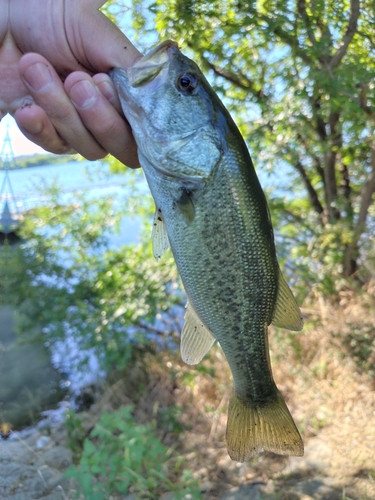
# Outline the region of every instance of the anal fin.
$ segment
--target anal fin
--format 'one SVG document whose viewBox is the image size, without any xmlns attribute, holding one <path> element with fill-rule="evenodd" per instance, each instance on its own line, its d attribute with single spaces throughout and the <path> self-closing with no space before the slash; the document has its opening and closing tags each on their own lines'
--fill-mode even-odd
<svg viewBox="0 0 375 500">
<path fill-rule="evenodd" d="M 279 268 L 278 285 L 278 289 L 275 308 L 272 323 L 274 326 L 294 331 L 300 331 L 303 327 L 303 321 L 300 309 L 295 299 L 293 294 L 283 276 Z"/>
<path fill-rule="evenodd" d="M 191 365 L 199 363 L 207 353 L 215 341 L 216 340 L 212 333 L 204 325 L 189 302 L 186 307 L 186 312 L 184 317 L 185 321 L 181 335 L 181 355 L 184 362 Z"/>
</svg>

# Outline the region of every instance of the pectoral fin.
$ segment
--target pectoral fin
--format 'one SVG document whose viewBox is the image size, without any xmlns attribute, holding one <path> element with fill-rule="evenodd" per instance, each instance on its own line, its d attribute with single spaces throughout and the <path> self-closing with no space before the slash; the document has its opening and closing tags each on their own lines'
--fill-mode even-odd
<svg viewBox="0 0 375 500">
<path fill-rule="evenodd" d="M 198 316 L 192 306 L 188 303 L 184 319 L 185 321 L 181 335 L 181 355 L 184 362 L 191 365 L 199 363 L 209 350 L 215 341 L 216 340 L 212 333 L 207 329 Z"/>
<path fill-rule="evenodd" d="M 278 291 L 272 324 L 277 327 L 284 328 L 294 331 L 300 331 L 303 327 L 303 321 L 301 312 L 291 291 L 282 274 L 280 268 L 279 270 Z"/>
<path fill-rule="evenodd" d="M 152 230 L 152 237 L 153 253 L 156 260 L 158 260 L 170 246 L 165 223 L 162 214 L 161 210 L 157 208 L 155 212 Z"/>
<path fill-rule="evenodd" d="M 194 205 L 192 199 L 191 192 L 187 190 L 183 190 L 181 196 L 177 201 L 177 205 L 186 222 L 189 224 L 194 220 L 195 214 L 195 210 Z"/>
</svg>

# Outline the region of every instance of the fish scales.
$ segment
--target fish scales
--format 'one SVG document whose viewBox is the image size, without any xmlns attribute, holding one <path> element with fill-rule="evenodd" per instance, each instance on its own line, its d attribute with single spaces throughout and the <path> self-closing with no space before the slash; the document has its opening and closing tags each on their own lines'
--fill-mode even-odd
<svg viewBox="0 0 375 500">
<path fill-rule="evenodd" d="M 125 115 L 132 127 L 138 147 L 140 161 L 157 207 L 153 237 L 155 255 L 160 256 L 169 241 L 188 299 L 188 307 L 181 342 L 182 357 L 189 363 L 196 363 L 202 358 L 215 339 L 219 341 L 230 366 L 234 383 L 234 390 L 230 401 L 227 430 L 228 452 L 233 460 L 244 461 L 264 449 L 283 454 L 303 455 L 303 444 L 293 420 L 273 380 L 269 356 L 267 330 L 271 323 L 297 330 L 302 327 L 300 312 L 280 271 L 276 256 L 272 226 L 265 197 L 258 180 L 246 145 L 229 114 L 194 63 L 180 53 L 175 43 L 166 41 L 128 70 L 114 69 L 111 76 L 118 91 Z"/>
<path fill-rule="evenodd" d="M 268 224 L 267 215 L 257 210 L 257 206 L 248 207 L 249 214 L 238 210 L 232 194 L 232 189 L 236 189 L 240 198 L 246 185 L 242 183 L 237 161 L 232 163 L 225 160 L 229 152 L 220 163 L 212 183 L 218 188 L 205 191 L 195 205 L 195 225 L 173 223 L 173 227 L 177 228 L 171 236 L 171 245 L 181 262 L 191 262 L 186 267 L 179 266 L 182 280 L 187 291 L 190 302 L 204 323 L 214 334 L 221 344 L 231 367 L 237 391 L 251 394 L 256 398 L 261 398 L 267 390 L 269 378 L 264 370 L 268 352 L 264 336 L 264 318 L 271 322 L 276 292 L 276 273 L 274 257 L 268 250 L 270 243 L 267 233 L 262 239 L 256 227 L 258 222 L 261 229 Z M 212 207 L 218 217 L 213 217 L 204 207 Z M 247 227 L 250 217 L 253 221 L 253 228 Z M 255 302 L 259 305 L 256 309 L 250 306 Z M 257 251 L 261 245 L 266 251 Z M 262 335 L 258 334 L 260 328 Z"/>
</svg>

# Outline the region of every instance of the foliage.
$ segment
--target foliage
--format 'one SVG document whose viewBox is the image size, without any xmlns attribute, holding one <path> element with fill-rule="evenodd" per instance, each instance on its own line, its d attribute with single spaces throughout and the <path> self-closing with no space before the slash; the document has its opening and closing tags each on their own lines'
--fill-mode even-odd
<svg viewBox="0 0 375 500">
<path fill-rule="evenodd" d="M 375 372 L 374 366 L 375 348 L 375 329 L 373 323 L 364 321 L 362 325 L 354 324 L 350 325 L 350 331 L 343 341 L 343 344 L 346 348 L 347 352 L 351 355 L 357 366 L 370 376 L 374 378 Z"/>
<path fill-rule="evenodd" d="M 150 219 L 150 200 L 140 189 L 139 200 L 136 192 L 126 199 L 128 210 L 121 209 L 114 199 L 91 199 L 85 195 L 74 194 L 70 201 L 54 186 L 48 191 L 49 203 L 29 211 L 21 230 L 22 244 L 14 247 L 6 245 L 0 249 L 5 258 L 0 260 L 1 300 L 17 312 L 17 329 L 24 344 L 27 340 L 59 342 L 73 337 L 79 356 L 94 351 L 107 373 L 117 371 L 117 375 L 126 372 L 126 366 L 133 366 L 137 351 L 139 355 L 147 351 L 142 344 L 148 342 L 147 333 L 152 332 L 154 338 L 165 331 L 154 323 L 157 316 L 182 300 L 178 287 L 177 273 L 171 254 L 156 262 L 151 252 L 150 225 L 146 223 L 145 234 L 139 243 L 116 248 L 111 247 L 109 240 L 124 214 L 134 213 L 134 204 L 138 204 L 137 213 Z M 78 481 L 85 498 L 97 499 L 125 493 L 130 489 L 149 498 L 158 498 L 159 491 L 174 491 L 177 498 L 183 498 L 188 494 L 193 498 L 200 498 L 188 472 L 181 469 L 182 459 L 171 459 L 171 453 L 155 435 L 155 425 L 141 426 L 135 424 L 130 408 L 102 416 L 100 421 L 87 439 L 81 420 L 73 413 L 69 414 L 68 431 L 71 448 L 80 465 L 70 471 Z M 179 433 L 182 428 L 178 418 L 179 410 L 162 408 L 160 412 L 160 420 L 166 433 Z M 169 472 L 177 481 L 168 480 Z M 31 351 L 28 343 L 24 349 Z"/>
<path fill-rule="evenodd" d="M 375 151 L 374 144 L 375 104 L 374 84 L 375 70 L 375 10 L 373 2 L 354 0 L 334 3 L 306 0 L 296 2 L 223 0 L 136 0 L 133 9 L 133 27 L 144 36 L 139 39 L 145 44 L 157 31 L 161 39 L 171 38 L 177 41 L 185 52 L 193 56 L 204 70 L 236 119 L 258 166 L 263 184 L 276 186 L 269 194 L 271 211 L 274 219 L 281 257 L 290 255 L 309 272 L 308 283 L 320 282 L 325 290 L 330 290 L 336 279 L 354 277 L 366 280 L 370 274 L 366 264 L 374 258 L 373 245 L 374 211 L 372 206 L 375 189 Z"/>
<path fill-rule="evenodd" d="M 53 407 L 66 396 L 66 390 L 60 387 L 61 376 L 53 366 L 48 349 L 42 343 L 27 345 L 18 343 L 14 339 L 13 343 L 2 347 L 0 354 L 0 378 L 2 382 L 0 386 L 0 416 L 3 421 L 9 423 L 14 430 L 21 429 L 38 421 L 42 411 Z M 7 316 L 5 310 L 1 308 L 0 313 L 2 321 L 7 321 Z"/>
<path fill-rule="evenodd" d="M 11 168 L 14 169 L 30 168 L 33 167 L 48 166 L 56 164 L 60 164 L 68 162 L 74 162 L 79 160 L 79 155 L 55 155 L 48 153 L 42 153 L 40 154 L 28 155 L 24 155 L 18 156 L 16 160 L 12 161 Z M 0 170 L 2 165 L 0 160 Z"/>
<path fill-rule="evenodd" d="M 174 491 L 176 500 L 184 498 L 189 494 L 191 499 L 197 499 L 201 498 L 199 491 L 186 470 L 181 470 L 181 462 L 171 460 L 167 449 L 156 436 L 154 425 L 139 425 L 135 423 L 132 414 L 132 407 L 123 407 L 113 413 L 103 413 L 99 421 L 83 444 L 83 450 L 77 466 L 73 466 L 67 471 L 66 475 L 75 479 L 79 485 L 79 493 L 92 500 L 106 500 L 112 495 L 123 495 L 130 492 L 136 493 L 141 498 L 158 499 L 164 491 Z M 172 464 L 179 469 L 172 471 L 180 476 L 179 480 L 172 482 L 168 477 L 169 468 Z M 72 421 L 68 418 L 67 424 L 71 431 L 75 431 L 77 427 L 77 416 Z"/>
<path fill-rule="evenodd" d="M 80 417 L 73 411 L 68 411 L 66 415 L 66 426 L 68 438 L 68 445 L 71 450 L 73 455 L 73 459 L 74 463 L 78 463 L 82 454 L 83 448 L 83 444 L 86 436 L 86 432 L 84 428 L 83 423 Z"/>
<path fill-rule="evenodd" d="M 60 387 L 61 376 L 52 365 L 49 352 L 44 346 L 15 344 L 0 354 L 0 377 L 3 382 L 0 386 L 0 398 L 1 404 L 0 411 L 1 419 L 11 424 L 14 430 L 21 429 L 38 421 L 42 411 L 56 406 L 66 395 L 66 391 Z"/>
<path fill-rule="evenodd" d="M 117 249 L 109 248 L 109 235 L 119 224 L 123 211 L 116 207 L 114 201 L 105 199 L 91 200 L 84 196 L 76 194 L 70 203 L 62 205 L 61 196 L 53 187 L 50 193 L 51 202 L 30 212 L 22 229 L 22 259 L 2 270 L 7 284 L 7 299 L 18 311 L 18 331 L 26 332 L 43 331 L 44 337 L 53 342 L 68 336 L 74 337 L 80 354 L 94 350 L 104 369 L 122 369 L 131 355 L 132 339 L 144 339 L 147 328 L 159 312 L 182 300 L 174 292 L 177 286 L 177 275 L 171 255 L 156 263 L 152 255 L 149 232 L 142 242 Z M 131 325 L 131 337 L 128 331 Z"/>
<path fill-rule="evenodd" d="M 65 397 L 67 391 L 61 388 L 61 375 L 53 366 L 50 355 L 43 338 L 30 344 L 17 337 L 14 330 L 14 320 L 15 312 L 8 306 L 11 295 L 16 293 L 21 282 L 18 271 L 22 262 L 22 253 L 18 246 L 10 247 L 6 242 L 0 249 L 0 381 L 0 415 L 2 420 L 11 424 L 13 429 L 18 429 L 32 424 L 38 420 L 41 412 L 54 406 Z M 34 324 L 29 333 L 33 339 L 39 332 Z"/>
</svg>

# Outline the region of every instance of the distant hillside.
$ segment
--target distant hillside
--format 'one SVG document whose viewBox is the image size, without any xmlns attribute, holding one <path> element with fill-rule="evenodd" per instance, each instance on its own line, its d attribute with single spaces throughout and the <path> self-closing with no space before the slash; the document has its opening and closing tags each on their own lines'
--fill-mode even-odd
<svg viewBox="0 0 375 500">
<path fill-rule="evenodd" d="M 16 157 L 16 164 L 18 168 L 27 168 L 38 167 L 48 165 L 64 163 L 68 162 L 79 161 L 80 157 L 81 156 L 77 154 L 73 155 L 64 154 L 66 155 L 56 155 L 48 153 L 43 154 L 25 155 Z"/>
</svg>

